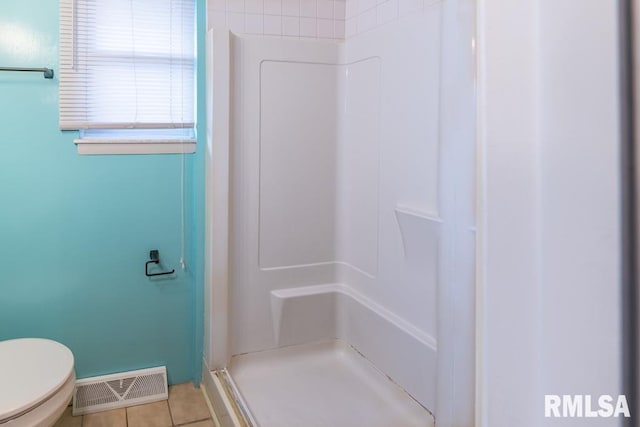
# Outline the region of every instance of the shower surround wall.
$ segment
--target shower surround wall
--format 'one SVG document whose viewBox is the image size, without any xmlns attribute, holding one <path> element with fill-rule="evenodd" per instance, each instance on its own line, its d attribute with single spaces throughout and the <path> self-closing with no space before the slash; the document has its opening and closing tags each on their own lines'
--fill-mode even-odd
<svg viewBox="0 0 640 427">
<path fill-rule="evenodd" d="M 413 14 L 398 15 L 351 37 L 346 43 L 291 36 L 229 35 L 222 21 L 213 21 L 212 102 L 211 141 L 208 216 L 212 218 L 208 254 L 209 311 L 205 347 L 205 364 L 212 369 L 228 367 L 231 356 L 338 338 L 350 344 L 438 417 L 437 409 L 442 408 L 444 425 L 471 425 L 473 398 L 473 325 L 473 202 L 473 107 L 470 46 L 471 26 L 463 31 L 442 29 L 442 20 L 474 19 L 469 2 L 433 3 L 414 2 Z M 399 11 L 399 2 L 374 3 L 350 20 L 385 5 Z M 443 64 L 462 68 L 442 77 Z M 463 307 L 440 306 L 458 298 L 464 302 Z M 456 397 L 467 399 L 457 405 L 458 414 L 452 414 Z M 463 51 L 443 55 L 442 46 Z M 457 331 L 465 341 L 463 346 L 452 338 Z M 447 352 L 439 354 L 440 338 Z M 463 313 L 453 322 L 452 313 Z M 441 92 L 452 96 L 442 101 Z"/>
</svg>

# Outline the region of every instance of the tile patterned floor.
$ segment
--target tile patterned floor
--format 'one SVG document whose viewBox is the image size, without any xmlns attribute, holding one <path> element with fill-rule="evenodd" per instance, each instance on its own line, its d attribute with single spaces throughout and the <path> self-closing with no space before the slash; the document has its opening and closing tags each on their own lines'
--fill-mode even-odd
<svg viewBox="0 0 640 427">
<path fill-rule="evenodd" d="M 67 409 L 63 417 L 53 427 L 171 427 L 175 426 L 194 427 L 215 427 L 205 400 L 200 389 L 196 389 L 191 382 L 169 387 L 169 400 L 137 406 L 75 417 L 71 416 L 71 408 Z"/>
</svg>

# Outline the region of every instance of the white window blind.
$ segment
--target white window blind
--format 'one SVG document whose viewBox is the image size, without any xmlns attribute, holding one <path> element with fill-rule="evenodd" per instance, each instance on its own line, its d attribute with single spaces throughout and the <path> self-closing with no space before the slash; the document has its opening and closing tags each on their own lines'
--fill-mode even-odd
<svg viewBox="0 0 640 427">
<path fill-rule="evenodd" d="M 186 129 L 194 127 L 195 0 L 60 0 L 60 59 L 59 114 L 60 128 L 64 130 L 93 129 L 154 129 L 154 132 L 142 132 L 142 139 L 153 139 L 159 129 Z"/>
</svg>

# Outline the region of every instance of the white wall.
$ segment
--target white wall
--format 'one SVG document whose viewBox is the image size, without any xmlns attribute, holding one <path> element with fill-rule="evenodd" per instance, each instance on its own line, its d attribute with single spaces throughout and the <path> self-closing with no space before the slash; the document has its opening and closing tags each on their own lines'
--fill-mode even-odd
<svg viewBox="0 0 640 427">
<path fill-rule="evenodd" d="M 619 235 L 617 60 L 615 2 L 583 1 L 502 2 L 485 0 L 479 6 L 479 99 L 481 159 L 480 285 L 479 290 L 478 426 L 619 426 L 618 419 L 544 419 L 544 394 L 617 394 L 621 393 Z"/>
<path fill-rule="evenodd" d="M 536 92 L 536 10 L 534 2 L 524 1 L 502 2 L 487 0 L 478 2 L 478 47 L 478 100 L 480 164 L 478 236 L 479 283 L 477 289 L 478 360 L 477 371 L 477 423 L 478 427 L 539 426 L 540 408 L 535 403 L 539 397 L 539 328 L 538 225 L 537 115 Z"/>
<path fill-rule="evenodd" d="M 442 20 L 440 103 L 440 159 L 442 166 L 439 192 L 443 222 L 443 231 L 440 282 L 437 293 L 439 313 L 438 318 L 438 401 L 437 410 L 439 426 L 474 426 L 475 328 L 475 240 L 476 133 L 475 54 L 474 50 L 476 9 L 474 0 L 450 0 L 443 3 Z"/>
<path fill-rule="evenodd" d="M 617 2 L 583 1 L 578 8 L 571 0 L 540 1 L 540 125 L 540 210 L 542 333 L 544 338 L 541 364 L 545 370 L 542 393 L 553 393 L 557 390 L 567 394 L 621 394 L 621 342 L 620 203 L 620 144 L 618 87 Z M 591 422 L 549 423 L 549 425 L 618 425 L 617 421 Z M 567 19 L 573 20 L 573 25 L 566 26 Z"/>
<path fill-rule="evenodd" d="M 230 355 L 278 347 L 273 328 L 270 297 L 271 290 L 335 282 L 336 218 L 337 86 L 339 55 L 338 45 L 333 43 L 271 38 L 234 37 L 231 50 L 233 83 L 231 88 L 232 110 L 231 118 L 230 240 Z"/>
<path fill-rule="evenodd" d="M 358 98 L 358 79 L 366 79 L 359 92 L 367 93 L 367 85 L 379 91 L 380 120 L 376 122 L 356 124 L 362 129 L 376 127 L 379 162 L 377 175 L 378 252 L 377 271 L 370 277 L 342 268 L 338 277 L 411 323 L 435 339 L 437 335 L 437 291 L 439 280 L 439 249 L 441 229 L 440 178 L 444 166 L 440 162 L 439 120 L 440 116 L 440 28 L 441 9 L 439 4 L 411 17 L 406 17 L 384 27 L 353 37 L 345 46 L 345 63 L 353 63 L 368 58 L 377 58 L 381 72 L 377 81 L 356 72 L 349 75 L 350 95 Z M 350 66 L 350 72 L 358 70 Z M 366 244 L 358 240 L 357 245 Z M 351 125 L 357 123 L 351 118 Z"/>
<path fill-rule="evenodd" d="M 231 46 L 229 33 L 225 31 L 207 31 L 207 57 L 206 68 L 208 77 L 206 82 L 207 104 L 207 140 L 205 160 L 205 285 L 204 289 L 205 303 L 204 317 L 205 315 L 203 357 L 204 371 L 221 369 L 226 367 L 229 355 L 228 326 L 229 322 L 228 303 L 228 284 L 229 266 L 228 249 L 230 220 L 228 209 L 219 209 L 220 206 L 229 206 L 230 152 L 229 142 L 230 136 L 230 93 L 231 79 L 230 52 Z"/>
<path fill-rule="evenodd" d="M 475 7 L 472 0 L 427 3 L 410 17 L 401 16 L 394 22 L 349 38 L 346 44 L 346 62 L 374 56 L 381 62 L 380 183 L 380 244 L 378 277 L 372 280 L 344 272 L 348 283 L 437 339 L 437 404 L 433 408 L 438 426 L 472 426 L 474 422 L 474 337 L 475 151 L 475 69 L 473 51 Z"/>
<path fill-rule="evenodd" d="M 333 64 L 306 63 L 280 60 L 275 52 L 263 52 L 262 57 L 265 61 L 260 64 L 260 97 L 246 101 L 259 103 L 260 126 L 259 139 L 245 142 L 259 148 L 259 193 L 243 197 L 259 197 L 259 265 L 261 269 L 283 268 L 336 261 L 336 234 L 337 211 L 336 191 L 338 184 L 336 159 L 338 147 L 337 111 L 339 72 Z M 311 61 L 314 55 L 306 55 Z"/>
</svg>

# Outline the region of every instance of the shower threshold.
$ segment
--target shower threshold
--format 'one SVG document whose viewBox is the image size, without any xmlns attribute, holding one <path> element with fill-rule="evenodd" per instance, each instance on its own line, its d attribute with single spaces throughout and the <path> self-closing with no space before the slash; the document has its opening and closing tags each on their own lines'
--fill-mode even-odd
<svg viewBox="0 0 640 427">
<path fill-rule="evenodd" d="M 339 340 L 330 342 L 302 345 L 234 356 L 228 369 L 234 384 L 257 427 L 429 427 L 435 426 L 433 416 L 409 395 L 351 347 Z"/>
</svg>

